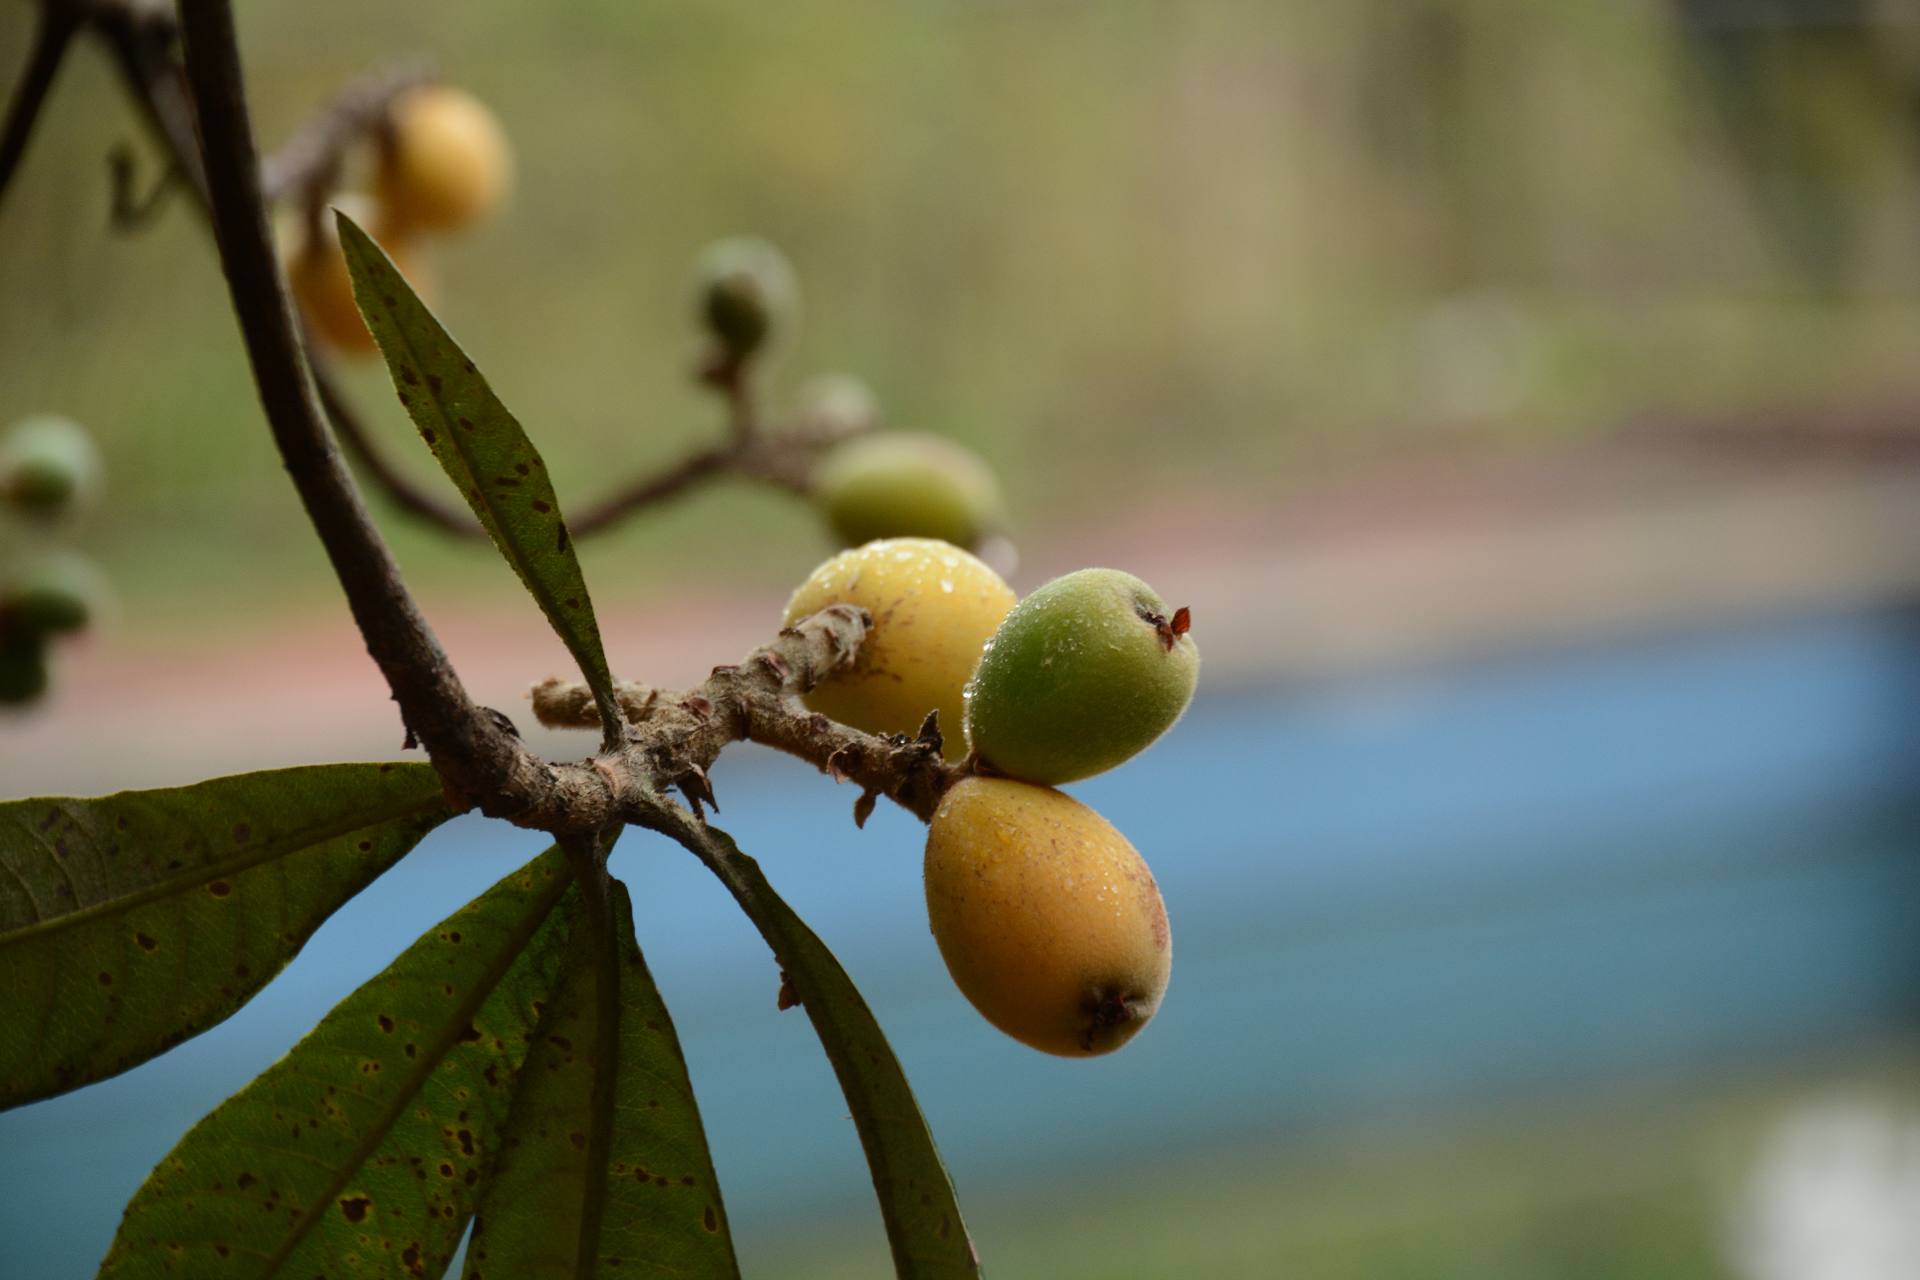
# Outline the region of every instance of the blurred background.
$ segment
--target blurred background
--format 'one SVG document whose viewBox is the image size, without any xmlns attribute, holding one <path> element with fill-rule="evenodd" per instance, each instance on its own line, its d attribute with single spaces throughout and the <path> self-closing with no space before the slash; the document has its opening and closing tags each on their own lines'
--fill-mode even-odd
<svg viewBox="0 0 1920 1280">
<path fill-rule="evenodd" d="M 529 428 L 569 503 L 713 437 L 720 410 L 690 383 L 689 263 L 717 235 L 764 233 L 800 270 L 806 325 L 780 355 L 775 394 L 815 372 L 854 371 L 876 388 L 890 424 L 949 433 L 990 459 L 1010 493 L 1023 589 L 1093 562 L 1131 569 L 1192 611 L 1207 667 L 1194 711 L 1144 759 L 1073 789 L 1134 839 L 1161 879 L 1180 954 L 1167 1004 L 1145 1036 L 1111 1060 L 1047 1060 L 993 1033 L 950 987 L 923 923 L 916 823 L 890 812 L 855 832 L 849 791 L 758 749 L 730 753 L 714 777 L 726 823 L 862 983 L 931 1117 L 987 1265 L 999 1275 L 1908 1280 L 1920 1273 L 1920 84 L 1920 11 L 1905 0 L 1369 0 L 1365 3 L 910 0 L 254 4 L 240 13 L 259 129 L 271 145 L 358 72 L 421 52 L 499 111 L 518 150 L 512 209 L 436 253 L 441 313 Z M 248 767 L 395 755 L 402 731 L 264 432 L 210 242 L 183 199 L 135 235 L 110 231 L 108 152 L 125 141 L 156 163 L 103 57 L 73 57 L 0 214 L 0 420 L 57 410 L 98 433 L 112 492 L 81 538 L 117 584 L 118 621 L 64 656 L 47 704 L 0 720 L 0 797 L 174 784 Z M 775 1013 L 775 967 L 690 858 L 635 833 L 616 852 L 652 963 L 677 1013 L 749 1275 L 883 1276 L 888 1260 L 853 1131 L 802 1016 Z M 220 1028 L 113 1082 L 0 1117 L 0 1229 L 15 1277 L 82 1275 L 106 1248 L 123 1202 L 177 1136 L 421 931 L 537 849 L 523 832 L 461 819 L 328 924 L 275 986 Z M 805 503 L 721 484 L 581 546 L 615 668 L 638 680 L 687 683 L 757 643 L 831 540 Z M 523 690 L 566 658 L 492 553 L 416 526 L 374 498 L 383 525 L 475 696 L 529 724 Z M 389 450 L 426 482 L 441 483 L 376 367 L 350 378 Z M 0 68 L 25 58 L 30 9 L 0 10 Z M 584 755 L 586 738 L 538 734 L 543 750 Z"/>
</svg>

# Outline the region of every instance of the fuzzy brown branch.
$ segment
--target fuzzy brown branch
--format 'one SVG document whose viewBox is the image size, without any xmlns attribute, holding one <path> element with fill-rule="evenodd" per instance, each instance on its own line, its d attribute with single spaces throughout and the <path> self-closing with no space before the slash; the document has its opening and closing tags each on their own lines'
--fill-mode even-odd
<svg viewBox="0 0 1920 1280">
<path fill-rule="evenodd" d="M 945 791 L 967 771 L 944 761 L 938 728 L 932 717 L 917 737 L 869 734 L 838 723 L 805 707 L 799 697 L 831 672 L 852 661 L 872 624 L 866 612 L 839 604 L 804 620 L 736 665 L 718 667 L 702 685 L 681 694 L 628 684 L 617 687 L 616 696 L 632 727 L 631 738 L 647 761 L 645 768 L 661 786 L 704 787 L 705 772 L 728 744 L 746 739 L 805 759 L 836 779 L 857 783 L 864 797 L 885 796 L 928 821 Z M 536 718 L 549 727 L 598 728 L 591 692 L 578 683 L 550 677 L 530 690 Z"/>
</svg>

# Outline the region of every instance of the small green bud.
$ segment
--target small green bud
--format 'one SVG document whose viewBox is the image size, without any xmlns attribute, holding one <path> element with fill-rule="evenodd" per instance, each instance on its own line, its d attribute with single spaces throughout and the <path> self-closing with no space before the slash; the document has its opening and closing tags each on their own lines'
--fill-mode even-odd
<svg viewBox="0 0 1920 1280">
<path fill-rule="evenodd" d="M 0 627 L 0 705 L 21 705 L 35 701 L 45 694 L 49 682 L 46 643 L 43 635 L 20 629 Z"/>
<path fill-rule="evenodd" d="M 22 631 L 41 636 L 82 630 L 96 622 L 108 606 L 112 592 L 104 574 L 94 562 L 74 551 L 46 552 L 17 575 L 11 576 L 0 594 L 0 613 L 9 631 Z"/>
<path fill-rule="evenodd" d="M 830 374 L 814 377 L 802 386 L 796 398 L 800 417 L 806 425 L 816 430 L 830 431 L 850 434 L 868 430 L 878 425 L 880 415 L 877 398 L 864 381 L 851 375 Z"/>
<path fill-rule="evenodd" d="M 798 289 L 794 273 L 783 253 L 763 239 L 743 236 L 718 241 L 703 251 L 698 262 L 699 312 L 703 323 L 731 356 L 739 360 L 754 354 L 793 319 L 798 306 Z"/>
<path fill-rule="evenodd" d="M 1187 708 L 1198 680 L 1199 654 L 1188 630 L 1188 610 L 1172 610 L 1140 579 L 1112 569 L 1084 569 L 1049 582 L 1018 603 L 991 637 L 965 694 L 967 742 L 980 759 L 998 772 L 1027 782 L 1056 785 L 1092 776 L 1131 758 L 1161 736 Z"/>
<path fill-rule="evenodd" d="M 102 467 L 97 447 L 86 429 L 69 419 L 55 415 L 37 415 L 20 420 L 0 440 L 0 495 L 19 509 L 44 519 L 87 506 L 100 486 Z"/>
<path fill-rule="evenodd" d="M 830 524 L 844 543 L 852 546 L 887 537 L 928 537 L 971 549 L 1003 523 L 999 486 L 990 468 L 978 456 L 951 441 L 932 435 L 898 432 L 859 437 L 838 447 L 824 460 L 818 474 L 816 496 Z"/>
</svg>

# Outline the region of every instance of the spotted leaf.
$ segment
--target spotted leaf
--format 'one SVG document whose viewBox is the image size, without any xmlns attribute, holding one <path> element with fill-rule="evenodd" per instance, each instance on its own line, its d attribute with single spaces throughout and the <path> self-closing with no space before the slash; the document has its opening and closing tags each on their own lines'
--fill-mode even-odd
<svg viewBox="0 0 1920 1280">
<path fill-rule="evenodd" d="M 257 772 L 171 789 L 125 792 L 99 798 L 36 798 L 0 804 L 0 1072 L 0 1107 L 66 1091 L 125 1070 L 226 1019 L 284 967 L 323 921 L 450 816 L 435 770 L 419 764 L 339 764 Z"/>
<path fill-rule="evenodd" d="M 443 1273 L 474 1209 L 481 1181 L 495 1157 L 521 1068 L 568 955 L 573 913 L 560 905 L 574 889 L 572 868 L 558 850 L 548 851 L 439 924 L 339 1005 L 280 1061 L 198 1123 L 154 1169 L 129 1204 L 101 1272 L 102 1277 L 293 1278 L 348 1274 L 437 1277 Z"/>
</svg>

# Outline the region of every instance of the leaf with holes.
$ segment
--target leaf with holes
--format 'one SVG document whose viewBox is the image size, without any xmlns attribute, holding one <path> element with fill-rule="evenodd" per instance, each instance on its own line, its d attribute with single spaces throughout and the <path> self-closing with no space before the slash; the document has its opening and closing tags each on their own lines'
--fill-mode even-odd
<svg viewBox="0 0 1920 1280">
<path fill-rule="evenodd" d="M 381 248 L 346 215 L 335 212 L 357 302 L 388 366 L 399 397 L 434 454 L 569 649 L 594 694 L 605 725 L 621 724 L 611 697 L 612 682 L 585 581 L 545 465 L 527 435 L 465 353 L 415 293 Z"/>
<path fill-rule="evenodd" d="M 119 1073 L 224 1020 L 286 966 L 318 925 L 450 816 L 434 769 L 418 764 L 340 764 L 276 770 L 216 779 L 187 787 L 122 793 L 94 799 L 44 798 L 0 803 L 0 1055 L 0 1107 L 65 1091 Z"/>
<path fill-rule="evenodd" d="M 299 1278 L 343 1272 L 439 1277 L 449 1262 L 477 1200 L 479 1183 L 496 1155 L 520 1068 L 568 954 L 573 911 L 561 907 L 565 896 L 578 894 L 570 864 L 556 848 L 516 871 L 423 936 L 382 972 L 340 1003 L 285 1057 L 199 1122 L 156 1167 L 129 1204 L 100 1274 L 106 1278 L 172 1273 L 201 1280 Z"/>
<path fill-rule="evenodd" d="M 574 957 L 539 1029 L 504 1135 L 503 1151 L 482 1193 L 466 1261 L 466 1280 L 500 1275 L 537 1280 L 604 1274 L 643 1278 L 738 1277 L 725 1212 L 678 1038 L 633 934 L 631 911 L 624 886 L 612 880 L 605 896 L 582 895 L 582 904 L 601 911 L 602 927 L 574 926 Z"/>
<path fill-rule="evenodd" d="M 720 829 L 683 819 L 668 832 L 698 855 L 720 878 L 771 947 L 793 991 L 805 1009 L 836 1074 L 860 1136 L 882 1212 L 898 1276 L 905 1278 L 973 1278 L 980 1271 L 949 1177 L 898 1061 L 858 990 L 826 946 L 773 890 L 756 864 Z"/>
</svg>

